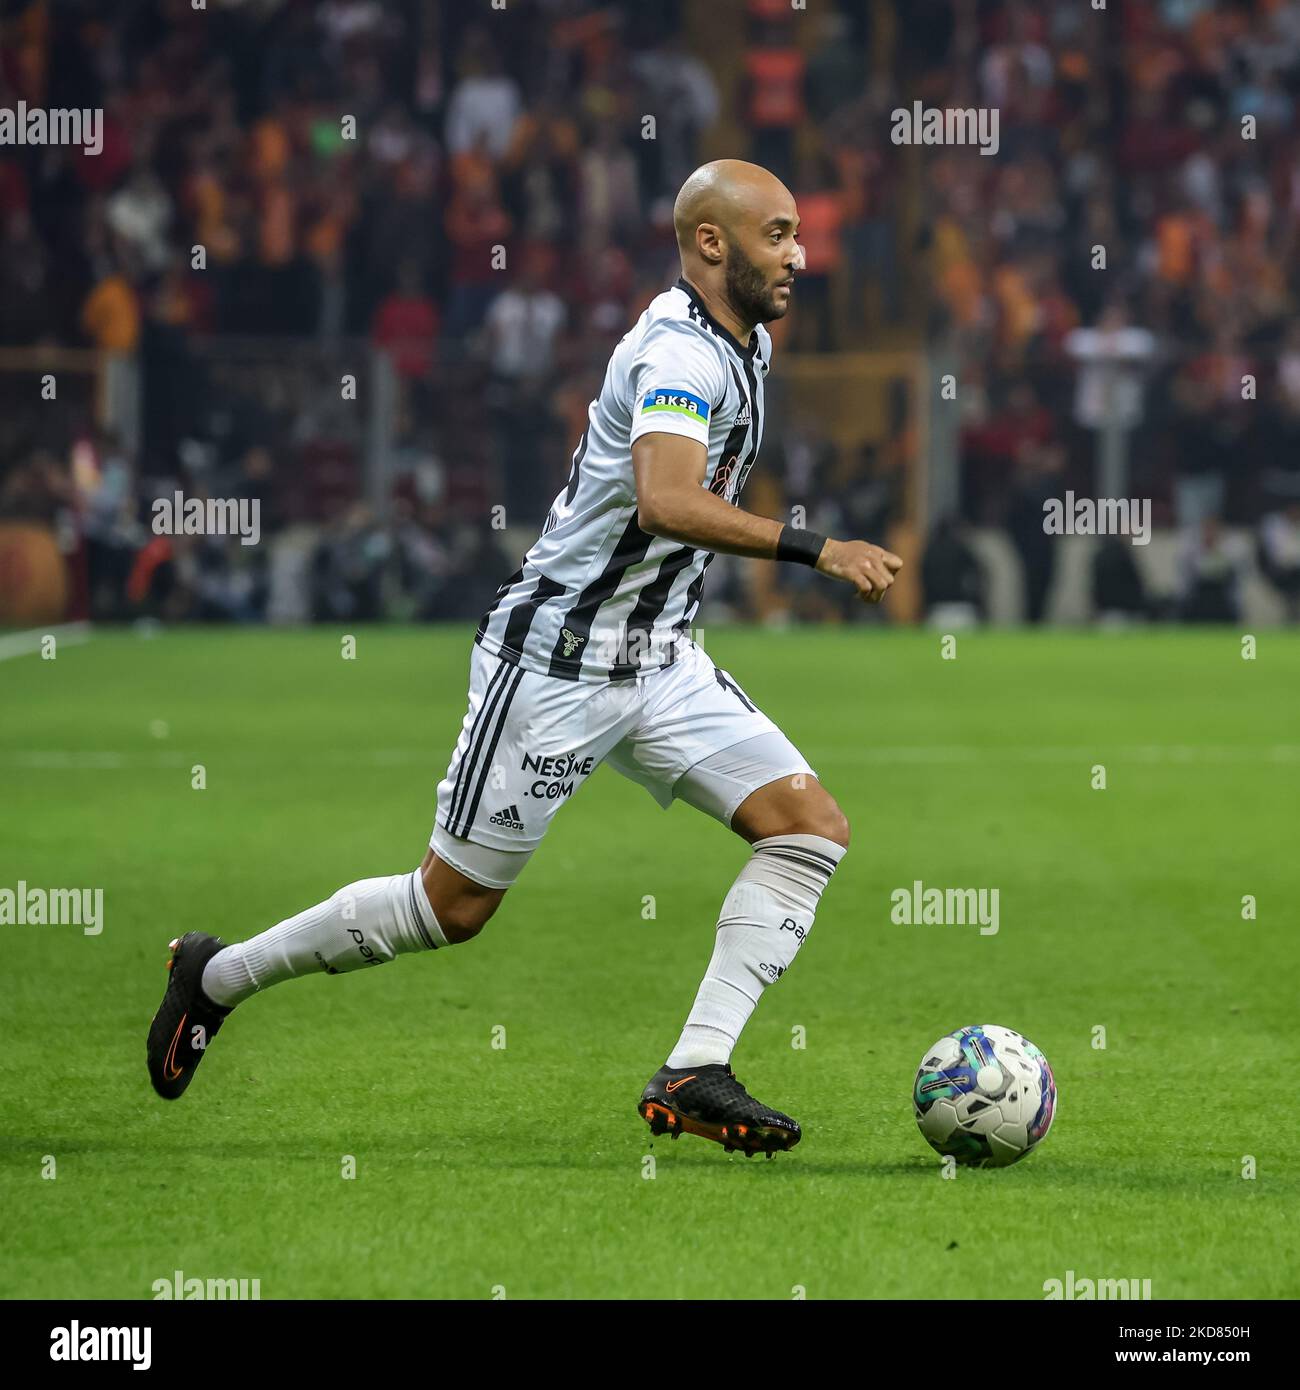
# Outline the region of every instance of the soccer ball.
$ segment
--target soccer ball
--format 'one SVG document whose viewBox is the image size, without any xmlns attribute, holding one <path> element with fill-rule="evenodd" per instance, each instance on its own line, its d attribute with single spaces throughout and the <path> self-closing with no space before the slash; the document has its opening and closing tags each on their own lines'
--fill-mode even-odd
<svg viewBox="0 0 1300 1390">
<path fill-rule="evenodd" d="M 1056 1105 L 1056 1089 L 1052 1070 L 1041 1050 L 1012 1029 L 993 1025 L 968 1026 L 939 1039 L 926 1053 L 916 1073 L 913 1092 L 914 1114 L 922 1134 L 935 1150 L 962 1163 L 982 1167 L 1007 1166 L 1032 1151 L 1050 1131 Z"/>
</svg>

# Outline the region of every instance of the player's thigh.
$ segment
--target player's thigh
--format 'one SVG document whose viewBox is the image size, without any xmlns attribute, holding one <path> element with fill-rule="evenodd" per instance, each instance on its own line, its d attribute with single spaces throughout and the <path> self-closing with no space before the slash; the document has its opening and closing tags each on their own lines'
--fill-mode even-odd
<svg viewBox="0 0 1300 1390">
<path fill-rule="evenodd" d="M 607 759 L 616 769 L 645 786 L 664 807 L 678 798 L 734 828 L 737 810 L 759 789 L 783 778 L 802 779 L 791 785 L 818 786 L 815 772 L 800 752 L 727 671 L 719 667 L 693 642 L 677 663 L 649 679 L 642 719 Z"/>
<path fill-rule="evenodd" d="M 556 813 L 580 789 L 636 712 L 630 692 L 613 692 L 605 686 L 559 679 L 514 666 L 476 646 L 472 648 L 468 707 L 448 770 L 438 787 L 436 819 L 429 846 L 439 860 L 481 888 L 502 890 L 512 885 L 543 838 Z"/>
</svg>

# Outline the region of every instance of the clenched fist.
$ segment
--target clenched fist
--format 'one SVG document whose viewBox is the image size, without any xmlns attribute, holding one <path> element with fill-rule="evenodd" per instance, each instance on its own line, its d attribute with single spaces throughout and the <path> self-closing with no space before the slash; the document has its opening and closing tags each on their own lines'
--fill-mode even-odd
<svg viewBox="0 0 1300 1390">
<path fill-rule="evenodd" d="M 865 602 L 880 602 L 903 563 L 900 557 L 880 547 L 864 541 L 840 541 L 828 539 L 817 561 L 815 569 L 834 578 L 853 584 Z"/>
</svg>

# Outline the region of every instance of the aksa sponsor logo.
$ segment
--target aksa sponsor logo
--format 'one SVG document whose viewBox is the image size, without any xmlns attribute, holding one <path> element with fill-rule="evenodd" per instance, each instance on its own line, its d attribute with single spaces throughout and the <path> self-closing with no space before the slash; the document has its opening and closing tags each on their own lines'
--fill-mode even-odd
<svg viewBox="0 0 1300 1390">
<path fill-rule="evenodd" d="M 642 404 L 642 414 L 661 412 L 694 416 L 703 421 L 708 421 L 710 413 L 710 405 L 699 397 L 690 392 L 677 388 L 651 390 L 644 398 Z"/>
</svg>

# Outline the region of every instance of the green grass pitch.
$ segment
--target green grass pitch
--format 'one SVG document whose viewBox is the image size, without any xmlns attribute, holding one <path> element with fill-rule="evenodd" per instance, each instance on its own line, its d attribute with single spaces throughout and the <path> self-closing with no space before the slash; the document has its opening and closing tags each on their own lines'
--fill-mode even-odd
<svg viewBox="0 0 1300 1390">
<path fill-rule="evenodd" d="M 854 841 L 790 975 L 766 993 L 733 1059 L 742 1082 L 805 1125 L 794 1153 L 753 1161 L 693 1138 L 652 1143 L 634 1103 L 674 1041 L 709 956 L 718 905 L 748 852 L 738 837 L 681 804 L 663 813 L 643 791 L 606 768 L 569 805 L 496 917 L 474 943 L 358 974 L 291 981 L 240 1007 L 182 1101 L 158 1101 L 145 1076 L 144 1034 L 162 991 L 168 937 L 196 927 L 239 940 L 363 877 L 412 868 L 426 847 L 434 796 L 464 713 L 469 630 L 362 629 L 355 661 L 341 660 L 339 633 L 323 630 L 96 633 L 87 644 L 0 663 L 0 885 L 102 887 L 105 929 L 1 925 L 0 1295 L 147 1298 L 160 1277 L 259 1278 L 262 1298 L 504 1297 L 1040 1298 L 1049 1278 L 1150 1278 L 1154 1297 L 1296 1297 L 1297 1128 L 1287 1039 L 1296 1001 L 1300 642 L 1269 632 L 1248 662 L 1235 632 L 970 633 L 944 661 L 937 633 L 712 630 L 704 645 L 800 746 L 852 820 Z M 946 1178 L 913 1124 L 909 1086 L 924 1049 L 945 1031 L 983 1021 L 1018 1028 L 1045 1050 L 1059 1079 L 1060 1112 L 1047 1142 L 1019 1166 Z M 889 893 L 914 882 L 999 889 L 1001 930 L 892 924 Z"/>
</svg>

